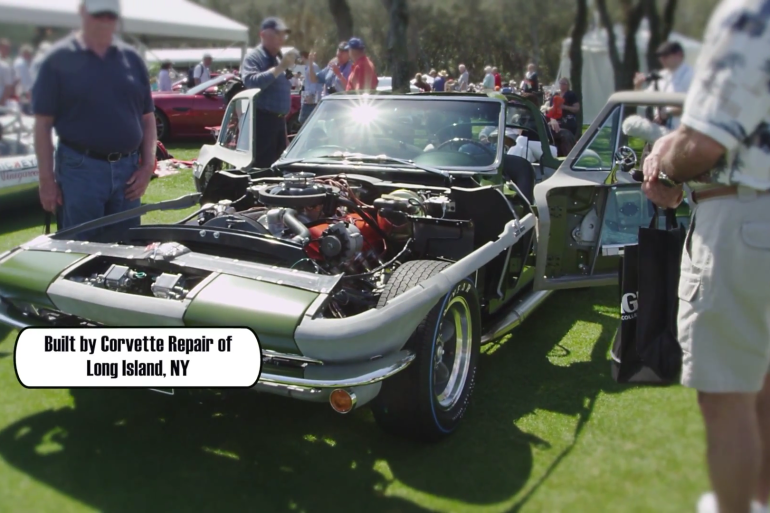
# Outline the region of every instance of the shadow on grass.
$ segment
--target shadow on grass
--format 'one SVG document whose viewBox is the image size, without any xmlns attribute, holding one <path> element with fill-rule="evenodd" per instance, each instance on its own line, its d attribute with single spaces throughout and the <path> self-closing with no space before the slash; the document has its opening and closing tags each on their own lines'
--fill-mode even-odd
<svg viewBox="0 0 770 513">
<path fill-rule="evenodd" d="M 594 305 L 615 308 L 615 288 L 558 292 L 499 348 L 481 360 L 480 377 L 472 404 L 461 430 L 437 445 L 419 445 L 391 437 L 378 430 L 367 408 L 346 416 L 335 415 L 326 404 L 311 404 L 243 391 L 183 391 L 172 398 L 143 390 L 72 390 L 75 407 L 36 413 L 9 426 L 0 433 L 0 456 L 13 467 L 93 508 L 110 512 L 183 510 L 338 511 L 341 505 L 353 511 L 421 511 L 442 501 L 454 501 L 451 510 L 467 506 L 492 506 L 498 510 L 519 510 L 574 446 L 599 394 L 624 390 L 611 380 L 607 353 L 617 326 L 617 319 L 598 311 Z M 552 443 L 518 428 L 514 422 L 539 409 L 578 418 L 571 446 L 545 453 L 550 465 L 544 475 L 533 475 L 533 446 L 549 449 Z M 560 344 L 577 321 L 598 325 L 600 332 L 588 361 L 559 364 L 566 351 Z"/>
<path fill-rule="evenodd" d="M 28 201 L 14 209 L 6 210 L 4 205 L 0 214 L 2 221 L 0 221 L 0 237 L 12 233 L 36 227 L 40 227 L 40 234 L 44 233 L 43 232 L 45 216 L 45 212 L 39 204 L 39 200 L 32 198 Z M 55 219 L 52 219 L 51 231 L 55 231 L 56 228 Z"/>
</svg>

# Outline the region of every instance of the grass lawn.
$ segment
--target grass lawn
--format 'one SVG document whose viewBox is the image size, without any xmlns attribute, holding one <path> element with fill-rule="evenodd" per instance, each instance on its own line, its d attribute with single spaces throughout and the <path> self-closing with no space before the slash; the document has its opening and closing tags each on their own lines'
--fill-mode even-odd
<svg viewBox="0 0 770 513">
<path fill-rule="evenodd" d="M 423 511 L 526 512 L 692 512 L 699 494 L 708 488 L 702 427 L 693 392 L 678 386 L 665 388 L 621 386 L 611 380 L 608 352 L 618 321 L 617 290 L 605 288 L 558 292 L 521 327 L 482 355 L 479 381 L 469 413 L 460 431 L 440 445 L 422 446 L 389 437 L 377 428 L 367 408 L 342 417 L 328 407 L 242 391 L 184 391 L 173 398 L 144 390 L 26 390 L 18 382 L 12 365 L 16 331 L 0 330 L 0 512 L 277 511 L 316 512 L 341 511 L 400 512 Z M 0 252 L 42 233 L 42 212 L 32 207 L 0 218 Z M 171 198 L 194 191 L 190 171 L 152 181 L 145 202 Z M 168 150 L 179 159 L 195 158 L 197 145 Z M 179 219 L 181 212 L 150 215 L 152 221 Z"/>
</svg>

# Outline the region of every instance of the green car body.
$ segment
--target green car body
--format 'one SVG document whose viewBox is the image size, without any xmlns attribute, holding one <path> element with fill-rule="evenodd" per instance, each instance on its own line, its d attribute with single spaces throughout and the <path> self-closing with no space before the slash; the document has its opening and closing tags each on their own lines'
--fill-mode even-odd
<svg viewBox="0 0 770 513">
<path fill-rule="evenodd" d="M 377 398 L 383 383 L 421 360 L 410 341 L 425 320 L 465 282 L 472 283 L 478 297 L 479 343 L 492 342 L 523 322 L 556 289 L 617 284 L 617 268 L 623 245 L 634 244 L 634 231 L 649 222 L 650 210 L 635 179 L 615 162 L 615 153 L 621 142 L 621 123 L 638 104 L 681 105 L 681 96 L 623 92 L 612 97 L 606 108 L 563 161 L 551 153 L 551 135 L 539 110 L 524 98 L 514 96 L 447 93 L 404 95 L 363 95 L 339 93 L 324 99 L 307 123 L 323 118 L 320 108 L 391 99 L 415 104 L 429 113 L 432 105 L 451 107 L 447 102 L 464 102 L 499 111 L 499 119 L 489 124 L 502 134 L 506 126 L 518 126 L 506 117 L 509 105 L 528 110 L 542 149 L 541 159 L 520 169 L 533 169 L 532 183 L 525 184 L 505 169 L 512 160 L 506 157 L 502 138 L 498 136 L 494 159 L 482 172 L 415 164 L 420 158 L 398 163 L 344 157 L 344 162 L 290 158 L 313 133 L 304 126 L 276 165 L 285 171 L 297 168 L 325 176 L 340 172 L 373 180 L 372 187 L 407 187 L 413 178 L 416 189 L 446 190 L 458 213 L 458 220 L 411 216 L 412 224 L 428 234 L 421 240 L 414 231 L 411 240 L 435 243 L 442 249 L 411 249 L 415 260 L 443 262 L 439 270 L 413 283 L 404 291 L 367 309 L 336 317 L 329 315 L 330 304 L 341 289 L 345 272 L 323 273 L 295 269 L 254 258 L 216 255 L 188 248 L 272 244 L 276 252 L 297 250 L 289 243 L 189 222 L 172 225 L 144 225 L 136 240 L 157 242 L 148 245 L 72 240 L 83 226 L 34 240 L 0 256 L 0 322 L 16 327 L 56 325 L 126 326 L 246 326 L 256 332 L 263 350 L 263 370 L 255 390 L 319 402 L 328 401 L 333 390 L 348 390 L 357 408 Z M 243 141 L 239 152 L 224 145 L 228 123 L 237 102 L 248 107 L 260 91 L 251 89 L 236 96 L 229 106 L 217 144 L 204 147 L 194 173 L 200 192 L 90 223 L 91 228 L 155 210 L 182 209 L 201 204 L 201 210 L 213 210 L 223 199 L 205 200 L 212 178 L 254 184 L 272 178 L 252 166 L 254 141 Z M 131 293 L 107 286 L 110 268 L 133 265 L 145 271 L 183 277 L 190 285 L 181 296 L 168 289 L 161 295 Z M 447 155 L 436 153 L 424 158 L 482 158 L 447 151 Z M 247 107 L 238 118 L 255 132 L 254 119 Z M 587 155 L 598 158 L 597 165 L 585 167 Z M 597 145 L 605 134 L 609 147 Z M 377 276 L 395 272 L 387 266 Z M 416 127 L 424 122 L 408 118 Z"/>
</svg>

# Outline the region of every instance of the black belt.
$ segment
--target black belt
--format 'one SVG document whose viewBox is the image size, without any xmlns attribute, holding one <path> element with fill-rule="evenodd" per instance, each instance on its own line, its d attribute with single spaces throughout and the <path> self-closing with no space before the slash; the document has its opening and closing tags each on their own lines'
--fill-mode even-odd
<svg viewBox="0 0 770 513">
<path fill-rule="evenodd" d="M 123 158 L 128 157 L 138 152 L 140 150 L 135 150 L 127 153 L 117 152 L 107 153 L 97 152 L 75 143 L 60 139 L 59 142 L 76 152 L 91 158 L 111 162 L 115 162 Z"/>
<path fill-rule="evenodd" d="M 271 116 L 273 117 L 284 118 L 288 115 L 284 113 L 276 113 L 265 109 L 261 109 L 257 108 L 255 112 Z"/>
</svg>

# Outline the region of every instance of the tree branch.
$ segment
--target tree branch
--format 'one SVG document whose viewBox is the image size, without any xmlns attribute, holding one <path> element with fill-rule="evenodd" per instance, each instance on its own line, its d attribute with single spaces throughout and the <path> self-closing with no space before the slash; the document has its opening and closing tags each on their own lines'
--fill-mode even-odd
<svg viewBox="0 0 770 513">
<path fill-rule="evenodd" d="M 597 0 L 596 5 L 602 25 L 607 32 L 608 38 L 608 50 L 613 69 L 620 70 L 622 66 L 622 64 L 617 46 L 617 40 L 611 18 L 606 4 L 606 0 Z"/>
</svg>

